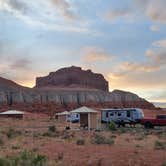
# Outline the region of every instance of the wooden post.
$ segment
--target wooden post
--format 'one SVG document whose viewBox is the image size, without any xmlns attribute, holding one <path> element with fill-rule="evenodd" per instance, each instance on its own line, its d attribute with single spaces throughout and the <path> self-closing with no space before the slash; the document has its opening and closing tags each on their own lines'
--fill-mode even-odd
<svg viewBox="0 0 166 166">
<path fill-rule="evenodd" d="M 91 128 L 90 119 L 90 113 L 88 113 L 88 128 L 89 132 Z"/>
</svg>

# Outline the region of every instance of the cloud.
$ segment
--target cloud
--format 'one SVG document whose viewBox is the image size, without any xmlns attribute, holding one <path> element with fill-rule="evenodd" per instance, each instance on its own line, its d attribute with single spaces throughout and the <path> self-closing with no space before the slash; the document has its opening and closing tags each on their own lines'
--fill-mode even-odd
<svg viewBox="0 0 166 166">
<path fill-rule="evenodd" d="M 117 9 L 109 9 L 106 13 L 105 11 L 104 17 L 108 19 L 107 20 L 113 21 L 121 17 L 125 18 L 123 19 L 128 19 L 128 17 L 135 18 L 136 18 L 143 15 L 147 17 L 151 20 L 155 22 L 162 23 L 166 24 L 166 9 L 165 11 L 166 1 L 164 0 L 133 0 L 127 8 Z M 151 30 L 155 31 L 159 29 L 158 28 L 153 26 L 152 25 Z M 126 4 L 127 6 L 127 3 Z"/>
<path fill-rule="evenodd" d="M 86 63 L 100 62 L 110 60 L 108 59 L 113 58 L 113 55 L 112 55 L 105 50 L 101 48 L 97 47 L 86 47 L 88 48 L 84 48 L 83 53 L 83 61 Z"/>
<path fill-rule="evenodd" d="M 31 61 L 27 59 L 24 59 L 20 58 L 22 59 L 17 59 L 15 62 L 10 65 L 10 68 L 13 69 L 27 69 L 28 67 L 31 63 Z"/>
<path fill-rule="evenodd" d="M 122 71 L 125 72 L 123 71 L 130 72 L 128 71 L 143 72 L 153 72 L 159 70 L 164 67 L 166 67 L 165 65 L 166 63 L 166 40 L 160 40 L 152 43 L 152 47 L 148 49 L 145 53 L 145 58 L 147 59 L 143 62 L 137 63 L 139 62 L 124 62 L 120 64 L 118 68 Z"/>
<path fill-rule="evenodd" d="M 148 98 L 151 100 L 156 101 L 165 101 L 166 103 L 166 89 L 163 90 L 159 92 L 154 92 L 156 93 L 152 95 Z"/>
<path fill-rule="evenodd" d="M 15 0 L 8 0 L 8 4 L 10 7 L 11 8 L 14 10 L 21 11 L 19 12 L 26 13 L 27 10 L 28 12 L 28 7 L 23 1 Z"/>
<path fill-rule="evenodd" d="M 153 43 L 154 48 L 155 47 L 159 47 L 165 49 L 166 49 L 166 39 L 162 40 L 160 40 Z"/>
<path fill-rule="evenodd" d="M 137 9 L 138 10 L 143 14 L 145 15 L 153 21 L 156 22 L 162 23 L 166 23 L 166 10 L 165 12 L 166 1 L 164 0 L 135 0 L 134 2 Z"/>
<path fill-rule="evenodd" d="M 28 6 L 24 1 L 16 0 L 0 0 L 0 9 L 3 10 L 7 11 L 13 14 L 20 13 L 25 13 L 29 10 L 30 10 Z"/>
<path fill-rule="evenodd" d="M 96 36 L 97 32 L 89 30 L 87 26 L 80 23 L 73 11 L 72 12 L 73 8 L 72 6 L 68 1 L 62 0 L 51 0 L 47 1 L 43 0 L 39 1 L 28 0 L 30 1 L 22 0 L 0 0 L 0 11 L 6 12 L 10 13 L 12 17 L 9 19 L 13 19 L 14 17 L 19 20 L 31 27 L 34 28 L 47 31 L 55 31 L 64 32 L 62 31 L 69 32 L 86 33 L 91 34 Z M 77 20 L 77 24 L 72 24 L 68 22 L 65 21 L 67 20 Z M 56 12 L 59 11 L 60 15 Z M 55 10 L 55 6 L 56 8 L 58 10 Z"/>
<path fill-rule="evenodd" d="M 166 23 L 166 9 L 165 11 L 166 1 L 164 0 L 156 0 L 158 1 L 154 0 L 150 0 L 148 4 L 145 13 L 146 11 L 147 17 L 148 15 L 150 19 L 154 21 L 156 21 L 162 23 Z"/>
<path fill-rule="evenodd" d="M 143 72 L 152 72 L 158 70 L 159 70 L 160 66 L 157 64 L 152 63 L 152 64 L 141 63 L 129 62 L 125 62 L 121 64 L 120 67 L 121 70 L 127 71 L 130 72 L 128 71 Z"/>
<path fill-rule="evenodd" d="M 77 17 L 72 10 L 72 6 L 71 5 L 68 1 L 64 0 L 51 0 L 51 1 L 54 5 L 56 8 L 60 13 L 63 17 L 69 20 L 75 20 Z"/>
<path fill-rule="evenodd" d="M 128 61 L 124 62 L 122 62 L 116 66 L 114 70 L 110 73 L 108 75 L 109 82 L 111 83 L 111 88 L 114 89 L 120 88 L 121 89 L 128 90 L 133 89 L 142 91 L 142 89 L 150 89 L 155 88 L 161 89 L 165 88 L 166 82 L 166 77 L 164 77 L 166 72 L 166 49 L 165 40 L 161 40 L 159 41 L 155 41 L 150 48 L 146 51 L 144 56 L 145 60 L 141 62 L 137 62 L 133 61 L 129 62 Z"/>
<path fill-rule="evenodd" d="M 152 25 L 151 27 L 150 25 L 150 30 L 155 32 L 160 31 L 160 26 L 158 25 Z"/>
<path fill-rule="evenodd" d="M 104 16 L 107 20 L 113 21 L 120 17 L 125 17 L 130 16 L 131 12 L 129 9 L 118 9 L 116 10 L 110 10 L 105 13 Z"/>
</svg>

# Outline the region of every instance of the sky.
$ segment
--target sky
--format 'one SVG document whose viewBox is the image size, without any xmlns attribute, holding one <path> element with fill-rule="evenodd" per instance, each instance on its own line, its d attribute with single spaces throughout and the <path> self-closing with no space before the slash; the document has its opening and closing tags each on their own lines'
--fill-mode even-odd
<svg viewBox="0 0 166 166">
<path fill-rule="evenodd" d="M 6 78 L 10 79 L 22 85 L 30 87 L 35 86 L 35 77 L 48 75 L 49 72 L 55 71 L 63 67 L 75 66 L 79 66 L 85 69 L 90 69 L 94 72 L 98 73 L 102 73 L 109 82 L 109 90 L 119 89 L 133 92 L 150 101 L 161 102 L 166 102 L 166 12 L 165 8 L 166 4 L 166 0 L 97 0 L 93 1 L 89 0 L 14 0 L 0 0 L 0 76 Z"/>
</svg>

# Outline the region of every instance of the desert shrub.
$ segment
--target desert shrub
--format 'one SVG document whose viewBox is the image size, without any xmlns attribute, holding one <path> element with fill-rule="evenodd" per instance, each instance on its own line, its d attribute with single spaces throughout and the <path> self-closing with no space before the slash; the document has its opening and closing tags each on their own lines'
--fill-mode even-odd
<svg viewBox="0 0 166 166">
<path fill-rule="evenodd" d="M 139 148 L 143 147 L 139 144 L 136 144 L 137 149 L 138 148 Z"/>
<path fill-rule="evenodd" d="M 163 162 L 161 166 L 166 166 L 166 162 Z"/>
<path fill-rule="evenodd" d="M 111 131 L 116 131 L 117 130 L 116 125 L 114 122 L 111 122 L 107 124 L 107 129 Z"/>
<path fill-rule="evenodd" d="M 56 127 L 54 126 L 49 126 L 48 129 L 49 132 L 56 132 Z"/>
<path fill-rule="evenodd" d="M 44 132 L 42 135 L 42 136 L 51 137 L 52 135 L 52 133 L 48 132 Z"/>
<path fill-rule="evenodd" d="M 53 137 L 58 137 L 59 135 L 59 130 L 58 132 L 55 126 L 49 126 L 48 129 L 48 131 L 47 131 L 42 134 L 42 136 Z"/>
<path fill-rule="evenodd" d="M 162 142 L 158 140 L 156 140 L 155 143 L 155 149 L 159 150 L 166 149 L 166 142 Z"/>
<path fill-rule="evenodd" d="M 0 160 L 0 166 L 11 166 L 8 164 L 10 164 L 6 159 L 1 157 Z"/>
<path fill-rule="evenodd" d="M 0 138 L 0 145 L 1 147 L 4 143 L 4 142 L 2 138 Z"/>
<path fill-rule="evenodd" d="M 33 153 L 34 152 L 26 151 L 22 151 L 20 155 L 13 157 L 0 158 L 0 166 L 45 166 L 46 164 L 46 160 L 47 160 L 45 156 Z"/>
<path fill-rule="evenodd" d="M 116 138 L 118 136 L 114 135 L 109 136 L 112 138 Z"/>
<path fill-rule="evenodd" d="M 158 134 L 158 138 L 165 139 L 166 139 L 166 133 L 163 131 L 162 133 Z"/>
<path fill-rule="evenodd" d="M 11 128 L 7 130 L 6 134 L 8 138 L 13 138 L 22 134 L 21 131 L 19 131 L 15 130 Z"/>
<path fill-rule="evenodd" d="M 83 139 L 78 139 L 76 143 L 78 145 L 84 145 L 85 144 L 85 140 Z"/>
<path fill-rule="evenodd" d="M 59 152 L 57 155 L 57 159 L 59 160 L 63 160 L 64 156 L 64 153 L 63 152 Z"/>
<path fill-rule="evenodd" d="M 45 166 L 46 162 L 46 160 L 47 160 L 45 156 L 38 154 L 35 153 L 30 151 L 24 151 L 20 154 L 19 159 L 19 166 L 25 165 L 28 166 Z"/>
<path fill-rule="evenodd" d="M 69 132 L 65 130 L 66 131 L 64 131 L 61 133 L 62 137 L 62 139 L 69 139 L 74 137 L 74 134 Z"/>
<path fill-rule="evenodd" d="M 18 150 L 16 149 L 20 149 L 20 146 L 16 145 L 13 145 L 12 148 L 13 149 Z"/>
<path fill-rule="evenodd" d="M 146 136 L 142 134 L 138 135 L 135 137 L 135 140 L 139 141 L 143 140 Z"/>
<path fill-rule="evenodd" d="M 105 138 L 104 136 L 100 135 L 96 134 L 98 135 L 94 135 L 96 136 L 92 139 L 92 143 L 95 144 L 107 144 L 111 145 L 114 144 L 114 139 L 110 138 Z"/>
</svg>

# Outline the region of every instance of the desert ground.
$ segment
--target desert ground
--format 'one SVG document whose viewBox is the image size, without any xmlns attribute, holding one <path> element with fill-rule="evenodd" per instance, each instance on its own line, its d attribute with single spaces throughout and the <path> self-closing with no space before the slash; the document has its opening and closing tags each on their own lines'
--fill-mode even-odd
<svg viewBox="0 0 166 166">
<path fill-rule="evenodd" d="M 93 131 L 79 130 L 77 124 L 72 124 L 71 130 L 65 130 L 65 123 L 61 123 L 54 119 L 44 114 L 28 113 L 26 117 L 22 120 L 0 118 L 0 166 L 4 166 L 13 157 L 17 157 L 24 152 L 30 153 L 34 155 L 38 154 L 40 156 L 38 160 L 42 159 L 44 157 L 43 163 L 39 163 L 40 166 L 110 166 L 166 166 L 166 127 L 157 127 L 147 130 L 139 125 L 135 127 L 118 128 L 114 130 Z"/>
</svg>

